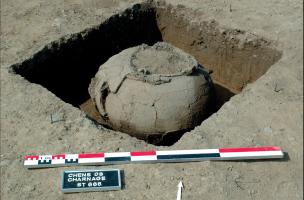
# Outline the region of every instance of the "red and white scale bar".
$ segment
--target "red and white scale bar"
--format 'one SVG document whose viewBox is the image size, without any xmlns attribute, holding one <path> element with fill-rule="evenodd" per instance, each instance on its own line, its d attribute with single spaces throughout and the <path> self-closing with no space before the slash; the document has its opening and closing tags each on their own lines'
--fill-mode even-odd
<svg viewBox="0 0 304 200">
<path fill-rule="evenodd" d="M 275 146 L 272 146 L 268 147 L 263 147 L 243 148 L 221 148 L 219 149 L 220 155 L 222 160 L 230 160 L 237 159 L 235 160 L 244 159 L 264 159 L 279 158 L 283 158 L 284 156 L 284 154 L 280 147 Z"/>
<path fill-rule="evenodd" d="M 284 154 L 280 147 L 274 146 L 267 147 L 260 147 L 238 148 L 203 149 L 191 150 L 180 150 L 158 151 L 127 152 L 103 153 L 70 154 L 47 155 L 33 156 L 25 156 L 24 165 L 29 168 L 34 168 L 55 167 L 59 166 L 82 165 L 106 165 L 111 164 L 134 163 L 148 163 L 171 162 L 189 162 L 193 161 L 216 160 L 237 160 L 260 159 L 266 159 L 283 158 Z"/>
</svg>

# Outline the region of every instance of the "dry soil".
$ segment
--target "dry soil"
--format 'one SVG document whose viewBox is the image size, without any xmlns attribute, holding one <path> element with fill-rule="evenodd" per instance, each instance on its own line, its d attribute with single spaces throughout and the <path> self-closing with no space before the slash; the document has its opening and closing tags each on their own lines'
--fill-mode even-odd
<svg viewBox="0 0 304 200">
<path fill-rule="evenodd" d="M 78 108 L 64 102 L 41 85 L 31 83 L 19 75 L 8 72 L 12 64 L 23 61 L 42 48 L 48 43 L 68 34 L 78 32 L 91 26 L 99 24 L 108 17 L 140 1 L 134 0 L 54 0 L 50 1 L 38 0 L 1 0 L 1 195 L 2 199 L 141 199 L 176 199 L 177 183 L 182 180 L 184 184 L 183 199 L 241 199 L 303 199 L 303 5 L 301 0 L 258 0 L 254 1 L 246 0 L 233 1 L 229 0 L 166 0 L 179 10 L 190 9 L 198 13 L 196 17 L 183 15 L 191 21 L 217 22 L 219 26 L 242 30 L 276 42 L 276 48 L 282 52 L 281 58 L 262 76 L 255 82 L 246 86 L 239 94 L 234 96 L 217 112 L 192 131 L 185 134 L 177 143 L 169 147 L 153 146 L 126 134 L 105 129 L 97 126 L 84 116 Z M 125 188 L 119 191 L 67 194 L 63 194 L 60 189 L 60 174 L 63 170 L 97 168 L 101 167 L 76 167 L 34 170 L 28 170 L 23 167 L 23 156 L 29 154 L 45 154 L 91 152 L 103 151 L 107 152 L 158 149 L 187 149 L 252 146 L 275 145 L 281 146 L 288 156 L 280 161 L 232 162 L 205 162 L 170 164 L 152 164 L 120 165 L 114 166 L 125 171 Z M 51 124 L 51 116 L 62 116 L 62 120 Z"/>
</svg>

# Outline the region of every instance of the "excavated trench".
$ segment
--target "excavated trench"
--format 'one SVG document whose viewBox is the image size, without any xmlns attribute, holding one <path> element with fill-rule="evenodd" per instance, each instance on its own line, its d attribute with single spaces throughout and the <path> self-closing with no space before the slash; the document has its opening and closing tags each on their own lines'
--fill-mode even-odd
<svg viewBox="0 0 304 200">
<path fill-rule="evenodd" d="M 194 56 L 199 63 L 212 72 L 211 76 L 214 82 L 215 94 L 208 117 L 219 110 L 222 105 L 234 95 L 239 93 L 248 83 L 252 83 L 264 74 L 268 68 L 281 58 L 281 52 L 276 49 L 273 42 L 245 31 L 220 27 L 215 21 L 190 22 L 191 16 L 195 17 L 195 12 L 184 8 L 165 5 L 147 4 L 137 4 L 119 14 L 112 16 L 98 26 L 87 29 L 79 33 L 68 35 L 47 45 L 41 50 L 28 59 L 12 66 L 13 72 L 22 76 L 30 82 L 42 85 L 64 101 L 78 107 L 86 113 L 89 118 L 97 122 L 101 121 L 100 116 L 90 98 L 88 91 L 89 84 L 101 65 L 114 55 L 127 48 L 143 44 L 152 45 L 160 41 L 164 41 L 177 47 Z M 186 132 L 191 130 L 180 130 L 173 134 L 158 136 L 147 137 L 145 141 L 158 145 L 173 145 Z"/>
</svg>

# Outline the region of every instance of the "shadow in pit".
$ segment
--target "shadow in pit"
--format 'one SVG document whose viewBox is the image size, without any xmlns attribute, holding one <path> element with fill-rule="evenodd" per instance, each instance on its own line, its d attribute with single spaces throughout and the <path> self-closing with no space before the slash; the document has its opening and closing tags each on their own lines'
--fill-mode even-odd
<svg viewBox="0 0 304 200">
<path fill-rule="evenodd" d="M 227 88 L 224 87 L 219 84 L 214 82 L 214 98 L 212 108 L 211 114 L 210 112 L 209 116 L 214 113 L 218 111 L 223 105 L 225 102 L 229 101 L 232 96 L 236 95 L 237 94 L 233 92 Z"/>
<path fill-rule="evenodd" d="M 151 46 L 158 41 L 162 41 L 162 37 L 155 20 L 155 10 L 151 8 L 146 8 L 145 6 L 135 5 L 134 7 L 126 10 L 120 15 L 118 14 L 111 17 L 99 26 L 84 31 L 76 34 L 69 35 L 57 41 L 55 41 L 45 47 L 31 58 L 21 63 L 11 66 L 14 72 L 26 78 L 28 81 L 42 85 L 64 101 L 77 107 L 89 99 L 88 88 L 92 77 L 94 77 L 100 66 L 112 56 L 127 48 L 145 43 Z"/>
</svg>

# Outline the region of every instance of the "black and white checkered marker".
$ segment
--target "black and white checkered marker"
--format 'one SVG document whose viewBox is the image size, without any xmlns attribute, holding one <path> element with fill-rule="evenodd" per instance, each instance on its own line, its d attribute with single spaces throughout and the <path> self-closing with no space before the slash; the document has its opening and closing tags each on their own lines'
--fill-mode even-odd
<svg viewBox="0 0 304 200">
<path fill-rule="evenodd" d="M 28 168 L 33 168 L 56 167 L 60 166 L 83 165 L 106 165 L 111 164 L 134 163 L 148 163 L 171 162 L 186 162 L 210 160 L 236 160 L 259 159 L 264 159 L 283 158 L 284 155 L 280 147 L 274 146 L 269 146 L 267 147 L 236 148 L 205 149 L 191 150 L 181 150 L 159 151 L 126 152 L 104 153 L 95 153 L 73 154 L 46 155 L 34 156 L 25 156 L 24 166 Z"/>
<path fill-rule="evenodd" d="M 62 175 L 62 191 L 65 193 L 80 192 L 95 191 L 118 190 L 122 189 L 121 188 L 121 174 L 119 169 L 106 169 L 102 170 L 92 170 L 70 171 L 64 171 Z"/>
</svg>

